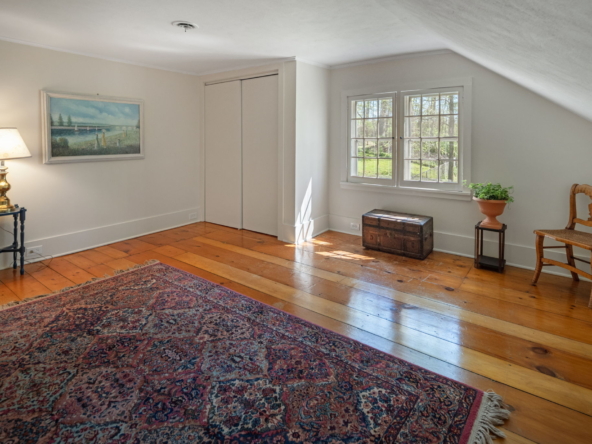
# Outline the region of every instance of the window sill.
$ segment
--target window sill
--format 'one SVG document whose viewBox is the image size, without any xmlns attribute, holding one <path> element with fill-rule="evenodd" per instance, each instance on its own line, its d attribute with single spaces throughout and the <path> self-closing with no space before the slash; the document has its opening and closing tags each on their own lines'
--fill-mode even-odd
<svg viewBox="0 0 592 444">
<path fill-rule="evenodd" d="M 467 201 L 471 201 L 471 192 L 467 191 L 460 191 L 462 192 L 430 189 L 414 188 L 406 188 L 364 183 L 340 182 L 341 189 L 377 192 L 391 194 L 407 195 L 411 196 L 437 198 L 456 200 Z"/>
</svg>

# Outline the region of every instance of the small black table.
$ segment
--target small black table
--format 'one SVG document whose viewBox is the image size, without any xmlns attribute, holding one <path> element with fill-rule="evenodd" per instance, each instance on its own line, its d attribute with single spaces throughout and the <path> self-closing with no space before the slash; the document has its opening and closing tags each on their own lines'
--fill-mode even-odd
<svg viewBox="0 0 592 444">
<path fill-rule="evenodd" d="M 13 231 L 14 237 L 13 244 L 7 247 L 0 249 L 0 253 L 7 252 L 13 252 L 13 269 L 17 269 L 17 253 L 20 253 L 20 268 L 21 266 L 20 274 L 24 275 L 24 259 L 25 255 L 24 236 L 26 208 L 20 208 L 15 204 L 15 208 L 11 210 L 0 211 L 0 217 L 5 216 L 12 215 L 14 219 L 14 227 Z M 20 222 L 20 245 L 19 242 L 19 220 Z"/>
<path fill-rule="evenodd" d="M 500 229 L 481 227 L 481 221 L 475 225 L 475 254 L 474 267 L 478 269 L 483 268 L 489 269 L 500 272 L 503 272 L 506 262 L 504 258 L 505 250 L 505 232 L 508 226 L 504 223 Z M 499 235 L 499 245 L 498 256 L 497 258 L 483 255 L 483 243 L 484 231 L 497 232 Z"/>
</svg>

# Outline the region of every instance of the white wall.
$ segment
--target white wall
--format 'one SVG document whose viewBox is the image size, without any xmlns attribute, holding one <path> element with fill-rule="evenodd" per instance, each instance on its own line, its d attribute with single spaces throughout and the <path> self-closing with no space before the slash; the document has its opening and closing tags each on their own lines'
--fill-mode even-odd
<svg viewBox="0 0 592 444">
<path fill-rule="evenodd" d="M 44 254 L 57 255 L 188 223 L 190 214 L 197 213 L 197 164 L 198 160 L 197 145 L 199 130 L 197 90 L 198 83 L 196 77 L 0 41 L 0 127 L 17 127 L 32 154 L 33 158 L 8 161 L 9 180 L 13 188 L 9 193 L 12 202 L 27 207 L 26 246 L 42 245 Z M 144 129 L 146 156 L 144 160 L 115 161 L 46 165 L 42 163 L 40 93 L 41 89 L 54 91 L 144 99 L 145 106 Z M 4 228 L 12 229 L 6 217 L 0 222 Z M 0 241 L 6 242 L 9 236 L 5 233 Z"/>
<path fill-rule="evenodd" d="M 298 243 L 311 238 L 328 229 L 329 218 L 328 185 L 328 175 L 329 107 L 330 75 L 329 70 L 309 64 L 297 61 L 296 76 L 296 147 L 295 210 L 296 242 Z"/>
<path fill-rule="evenodd" d="M 534 228 L 564 228 L 568 217 L 568 193 L 572 183 L 592 183 L 591 167 L 592 161 L 592 123 L 500 76 L 454 53 L 448 54 L 396 59 L 386 62 L 349 67 L 331 71 L 330 224 L 331 228 L 356 234 L 361 232 L 350 230 L 350 222 L 360 223 L 362 213 L 376 208 L 396 210 L 434 216 L 435 249 L 467 255 L 473 255 L 474 224 L 483 218 L 474 202 L 346 190 L 340 187 L 342 145 L 341 93 L 348 90 L 451 78 L 473 77 L 472 182 L 498 182 L 515 187 L 515 201 L 499 219 L 508 225 L 506 257 L 510 263 L 525 267 L 534 267 Z M 582 199 L 580 208 L 588 218 L 587 210 Z M 548 252 L 550 257 L 559 253 Z"/>
<path fill-rule="evenodd" d="M 295 225 L 296 217 L 296 193 L 295 189 L 296 179 L 296 109 L 297 61 L 291 61 L 284 64 L 280 78 L 280 92 L 279 97 L 282 102 L 281 106 L 282 114 L 279 120 L 280 134 L 279 140 L 281 141 L 280 150 L 278 157 L 278 182 L 279 190 L 278 195 L 280 199 L 279 206 L 278 239 L 287 242 L 294 242 L 296 238 L 296 229 Z"/>
<path fill-rule="evenodd" d="M 190 222 L 189 214 L 197 213 L 201 220 L 200 202 L 203 190 L 201 163 L 201 127 L 204 81 L 247 75 L 273 69 L 279 73 L 280 148 L 278 169 L 280 240 L 297 241 L 328 228 L 359 234 L 350 230 L 350 222 L 360 222 L 361 214 L 376 207 L 431 215 L 435 217 L 436 249 L 472 256 L 474 224 L 482 218 L 474 202 L 346 190 L 340 187 L 342 146 L 341 91 L 388 85 L 464 77 L 473 77 L 472 180 L 498 182 L 515 186 L 515 201 L 500 219 L 509 225 L 507 257 L 510 263 L 531 268 L 534 262 L 533 229 L 565 226 L 568 208 L 567 196 L 571 183 L 590 183 L 592 123 L 454 53 L 400 59 L 330 70 L 295 61 L 199 78 L 0 41 L 0 126 L 18 127 L 34 158 L 9 161 L 12 202 L 28 207 L 27 246 L 43 245 L 44 254 L 57 255 Z M 140 98 L 145 101 L 145 122 L 146 160 L 44 165 L 41 152 L 40 89 L 77 93 Z M 10 221 L 0 219 L 3 228 L 11 229 Z M 1 242 L 8 243 L 9 235 L 3 232 Z"/>
</svg>

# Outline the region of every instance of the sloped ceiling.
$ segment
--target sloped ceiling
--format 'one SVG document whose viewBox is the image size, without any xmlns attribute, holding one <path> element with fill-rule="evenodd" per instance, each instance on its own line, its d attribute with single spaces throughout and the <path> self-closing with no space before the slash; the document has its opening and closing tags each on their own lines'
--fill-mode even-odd
<svg viewBox="0 0 592 444">
<path fill-rule="evenodd" d="M 437 34 L 448 48 L 506 77 L 592 121 L 592 0 L 376 0 L 384 7 L 400 18 L 404 15 L 412 22 Z"/>
</svg>

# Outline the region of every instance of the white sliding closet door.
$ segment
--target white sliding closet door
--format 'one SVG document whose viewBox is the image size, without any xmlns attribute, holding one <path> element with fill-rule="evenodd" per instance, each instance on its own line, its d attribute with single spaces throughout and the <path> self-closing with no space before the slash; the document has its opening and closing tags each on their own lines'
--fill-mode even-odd
<svg viewBox="0 0 592 444">
<path fill-rule="evenodd" d="M 242 174 L 241 127 L 241 80 L 205 86 L 205 221 L 236 228 L 242 228 Z"/>
<path fill-rule="evenodd" d="M 242 164 L 243 192 L 243 228 L 249 230 L 277 236 L 278 230 L 277 224 L 278 216 L 278 180 L 277 176 L 278 164 L 278 78 L 276 75 L 245 80 L 242 81 Z"/>
</svg>

